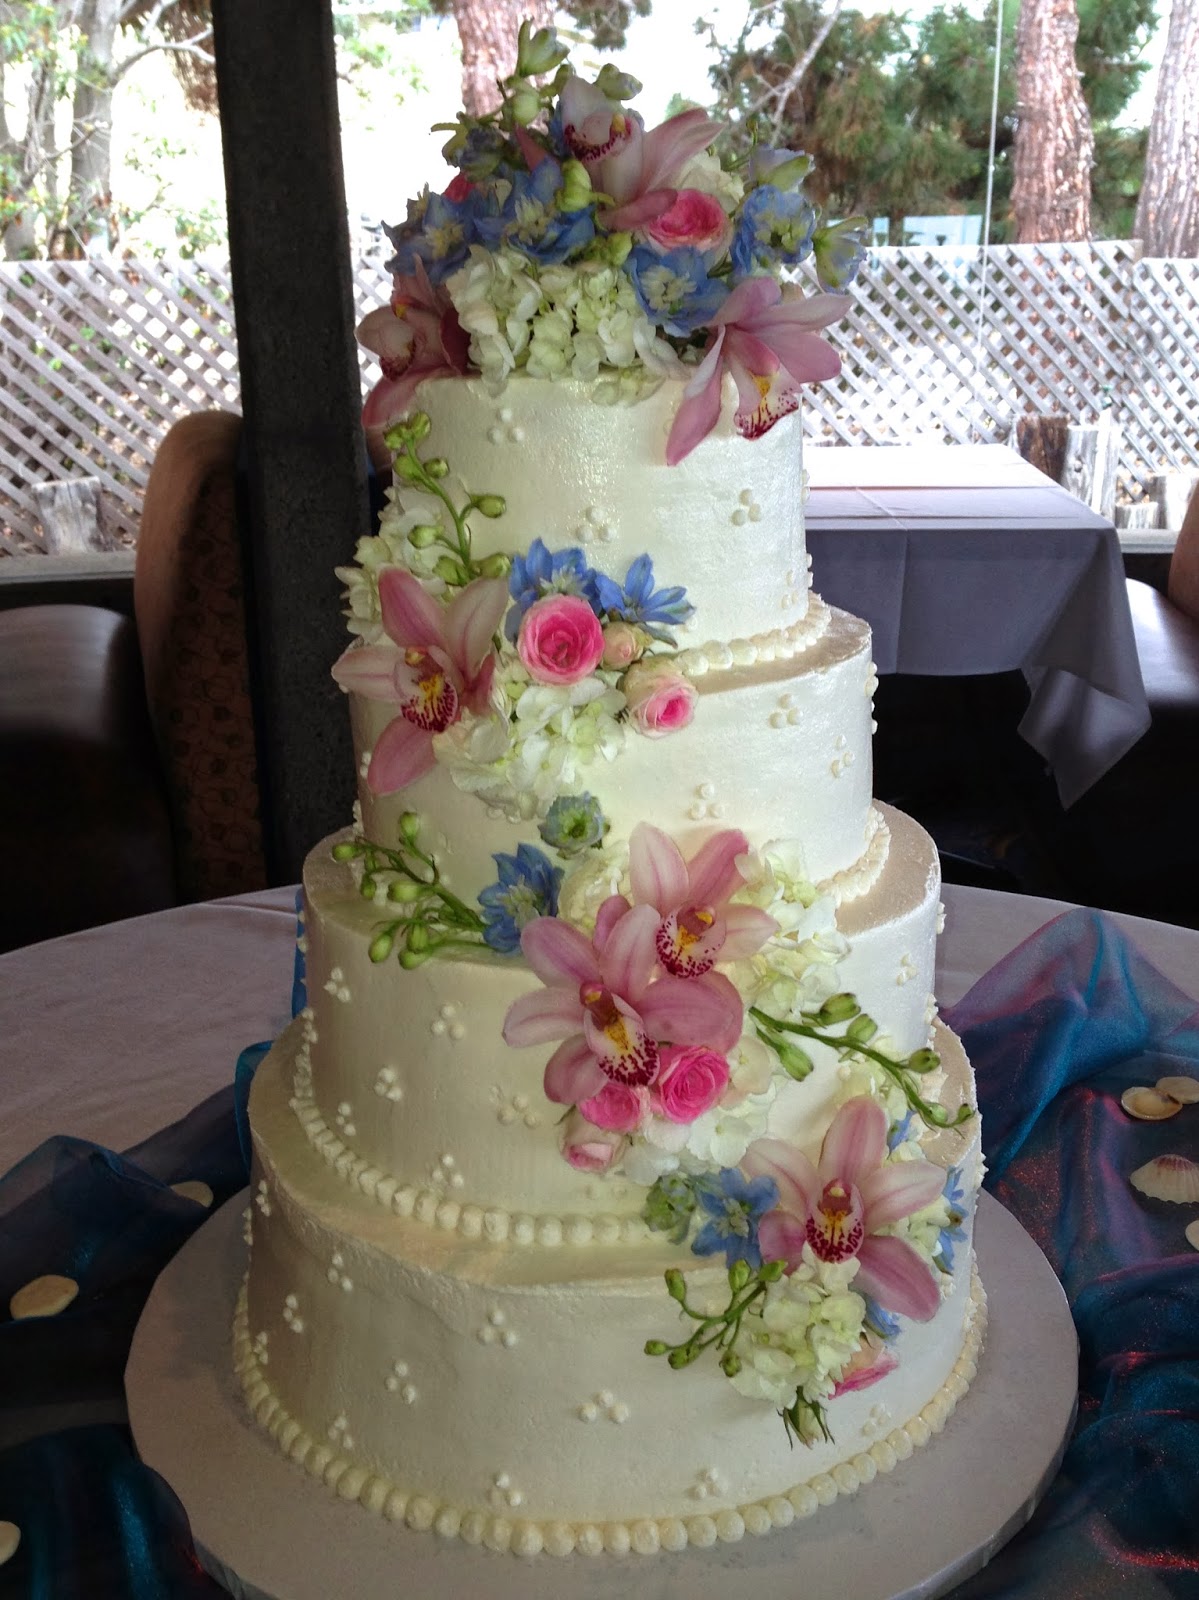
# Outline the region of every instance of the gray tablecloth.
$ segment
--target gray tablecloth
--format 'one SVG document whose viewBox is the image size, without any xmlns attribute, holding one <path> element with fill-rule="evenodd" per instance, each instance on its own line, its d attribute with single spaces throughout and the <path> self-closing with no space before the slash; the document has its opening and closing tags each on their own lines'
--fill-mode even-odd
<svg viewBox="0 0 1199 1600">
<path fill-rule="evenodd" d="M 873 629 L 875 661 L 880 672 L 965 676 L 1022 669 L 1032 696 L 1019 732 L 1053 769 L 1063 804 L 1070 805 L 1126 752 L 1150 725 L 1116 534 L 1111 524 L 1004 447 L 966 447 L 964 462 L 952 446 L 812 449 L 807 458 L 812 491 L 806 512 L 815 588 L 829 602 L 864 617 Z M 980 481 L 962 482 L 969 471 Z"/>
</svg>

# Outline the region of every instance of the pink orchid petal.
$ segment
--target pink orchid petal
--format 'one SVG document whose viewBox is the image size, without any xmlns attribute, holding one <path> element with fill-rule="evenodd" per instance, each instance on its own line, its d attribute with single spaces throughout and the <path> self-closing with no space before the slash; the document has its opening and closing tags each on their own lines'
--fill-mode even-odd
<svg viewBox="0 0 1199 1600">
<path fill-rule="evenodd" d="M 832 345 L 818 334 L 806 331 L 781 329 L 769 335 L 769 345 L 776 353 L 784 368 L 795 382 L 822 382 L 838 375 L 841 369 L 841 357 Z M 757 330 L 763 342 L 767 342 L 767 334 L 762 330 Z"/>
<path fill-rule="evenodd" d="M 777 1209 L 766 1215 L 759 1224 L 758 1237 L 763 1262 L 775 1260 L 784 1260 L 792 1271 L 801 1264 L 806 1232 L 804 1224 L 795 1217 Z"/>
<path fill-rule="evenodd" d="M 719 906 L 744 885 L 744 877 L 736 859 L 749 851 L 749 839 L 739 830 L 725 829 L 710 837 L 688 864 L 688 885 L 685 896 L 690 903 L 700 906 Z"/>
<path fill-rule="evenodd" d="M 430 374 L 430 369 L 413 365 L 397 376 L 381 378 L 370 392 L 364 404 L 362 415 L 363 427 L 384 429 L 406 414 L 416 387 Z"/>
<path fill-rule="evenodd" d="M 587 1045 L 584 1035 L 580 1033 L 569 1038 L 554 1052 L 547 1063 L 544 1076 L 544 1091 L 548 1099 L 556 1103 L 573 1105 L 600 1092 L 608 1080 Z"/>
<path fill-rule="evenodd" d="M 641 153 L 640 189 L 642 193 L 672 184 L 689 161 L 706 148 L 723 132 L 726 125 L 712 119 L 700 108 L 693 108 L 668 119 L 644 135 Z"/>
<path fill-rule="evenodd" d="M 654 939 L 660 917 L 652 906 L 643 905 L 635 907 L 614 923 L 605 940 L 601 960 L 601 969 L 605 981 L 614 993 L 638 1003 L 649 982 L 657 961 Z"/>
<path fill-rule="evenodd" d="M 529 922 L 523 930 L 521 940 L 522 953 L 535 974 L 547 985 L 570 984 L 573 999 L 578 985 L 585 981 L 596 981 L 599 977 L 599 965 L 592 943 L 579 931 L 557 918 L 542 917 Z M 575 1004 L 582 1009 L 576 997 Z"/>
<path fill-rule="evenodd" d="M 922 1161 L 890 1162 L 866 1176 L 859 1184 L 864 1210 L 864 1219 L 867 1232 L 871 1233 L 929 1206 L 941 1195 L 945 1186 L 945 1171 L 934 1164 Z"/>
<path fill-rule="evenodd" d="M 654 189 L 616 207 L 602 211 L 602 225 L 610 231 L 632 231 L 644 228 L 667 212 L 675 202 L 678 192 L 674 189 Z"/>
<path fill-rule="evenodd" d="M 387 568 L 381 573 L 378 584 L 383 626 L 387 635 L 402 647 L 446 646 L 445 609 L 441 602 L 426 591 L 416 577 L 400 568 Z"/>
<path fill-rule="evenodd" d="M 377 308 L 366 315 L 357 327 L 356 338 L 363 347 L 382 359 L 399 360 L 409 357 L 415 336 L 411 323 L 389 305 Z"/>
<path fill-rule="evenodd" d="M 630 902 L 622 895 L 617 894 L 609 897 L 602 903 L 597 913 L 594 938 L 595 948 L 602 953 L 614 926 L 630 909 Z"/>
<path fill-rule="evenodd" d="M 727 907 L 723 914 L 725 929 L 725 941 L 720 953 L 720 961 L 725 962 L 743 959 L 755 954 L 778 930 L 779 924 L 765 911 L 755 907 L 733 905 Z"/>
<path fill-rule="evenodd" d="M 781 289 L 773 278 L 766 276 L 758 276 L 745 279 L 732 290 L 710 322 L 709 326 L 753 326 L 755 320 L 781 301 Z"/>
<path fill-rule="evenodd" d="M 849 311 L 853 302 L 851 296 L 823 292 L 805 295 L 795 286 L 789 285 L 782 292 L 778 303 L 756 315 L 753 322 L 755 331 L 769 337 L 777 327 L 783 326 L 816 331 L 838 321 Z"/>
<path fill-rule="evenodd" d="M 387 795 L 405 788 L 431 770 L 436 764 L 430 732 L 418 727 L 401 716 L 397 716 L 385 728 L 375 745 L 367 773 L 367 785 L 374 795 Z"/>
<path fill-rule="evenodd" d="M 597 1020 L 591 1009 L 585 1010 L 583 1020 L 585 1041 L 605 1075 L 619 1083 L 642 1087 L 653 1081 L 659 1066 L 658 1050 L 637 1010 L 618 994 L 605 990 L 605 1001 L 600 1003 L 603 1022 Z M 611 1003 L 611 1010 L 605 1005 L 608 999 Z"/>
<path fill-rule="evenodd" d="M 673 420 L 667 441 L 665 456 L 667 465 L 674 466 L 686 457 L 717 425 L 721 413 L 724 330 L 721 329 L 694 375 L 685 386 L 683 399 Z"/>
<path fill-rule="evenodd" d="M 642 1018 L 656 1040 L 681 1045 L 704 1045 L 724 1055 L 735 1046 L 741 1035 L 743 1016 L 742 1002 L 734 986 L 722 974 L 708 973 L 700 978 L 688 979 L 668 975 L 651 984 L 639 1002 Z"/>
<path fill-rule="evenodd" d="M 654 907 L 663 916 L 673 910 L 688 896 L 689 875 L 687 866 L 677 845 L 665 832 L 650 824 L 641 821 L 634 828 L 629 840 L 629 862 L 630 880 L 634 901 Z"/>
<path fill-rule="evenodd" d="M 880 1106 L 866 1095 L 859 1095 L 842 1105 L 825 1135 L 818 1168 L 821 1187 L 836 1179 L 860 1189 L 862 1180 L 880 1167 L 886 1152 L 887 1117 Z"/>
<path fill-rule="evenodd" d="M 394 674 L 399 659 L 396 649 L 391 644 L 362 645 L 356 644 L 350 646 L 334 664 L 331 670 L 335 681 L 346 691 L 356 693 L 370 699 L 395 702 L 397 698 Z"/>
<path fill-rule="evenodd" d="M 867 1294 L 886 1310 L 923 1322 L 930 1321 L 940 1307 L 940 1294 L 934 1272 L 907 1242 L 892 1236 L 874 1235 L 866 1238 L 859 1251 L 859 1269 L 851 1285 L 856 1291 Z"/>
<path fill-rule="evenodd" d="M 507 1010 L 503 1027 L 503 1039 L 511 1046 L 520 1048 L 561 1039 L 578 1034 L 582 1018 L 582 1010 L 576 994 L 560 986 L 552 986 L 518 997 Z"/>
<path fill-rule="evenodd" d="M 525 129 L 518 125 L 513 129 L 513 137 L 519 148 L 529 171 L 534 172 L 543 160 L 551 159 L 549 155 Z"/>
<path fill-rule="evenodd" d="M 644 130 L 641 117 L 633 111 L 608 112 L 606 127 L 602 115 L 587 118 L 582 130 L 584 139 L 593 146 L 600 140 L 611 148 L 592 165 L 584 158 L 589 167 L 595 187 L 610 197 L 618 206 L 634 199 L 651 186 L 643 182 L 643 156 Z"/>
<path fill-rule="evenodd" d="M 474 674 L 463 695 L 463 703 L 471 711 L 480 716 L 486 715 L 490 710 L 490 698 L 497 662 L 495 655 L 491 654 L 483 662 L 477 673 Z"/>
<path fill-rule="evenodd" d="M 507 609 L 509 598 L 507 580 L 479 578 L 465 586 L 454 598 L 445 610 L 444 625 L 446 642 L 452 658 L 466 681 L 473 679 L 492 648 L 493 637 Z"/>
<path fill-rule="evenodd" d="M 740 1164 L 741 1169 L 748 1177 L 767 1176 L 775 1180 L 779 1193 L 779 1203 L 783 1210 L 793 1213 L 801 1228 L 806 1228 L 806 1220 L 813 1205 L 820 1193 L 820 1185 L 815 1168 L 807 1156 L 795 1146 L 778 1139 L 762 1138 L 751 1143 Z"/>
</svg>

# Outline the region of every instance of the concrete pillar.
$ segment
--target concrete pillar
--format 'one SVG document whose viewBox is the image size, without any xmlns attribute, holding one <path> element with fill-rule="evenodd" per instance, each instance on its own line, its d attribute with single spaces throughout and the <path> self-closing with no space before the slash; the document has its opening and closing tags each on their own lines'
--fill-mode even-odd
<svg viewBox="0 0 1199 1600">
<path fill-rule="evenodd" d="M 268 864 L 273 882 L 297 879 L 305 852 L 325 834 L 349 821 L 353 797 L 353 761 L 345 699 L 330 677 L 330 666 L 347 642 L 333 567 L 350 559 L 356 539 L 368 529 L 366 461 L 359 417 L 361 393 L 353 336 L 354 310 L 339 126 L 330 0 L 213 0 L 214 34 L 247 459 L 251 652 L 256 690 Z"/>
</svg>

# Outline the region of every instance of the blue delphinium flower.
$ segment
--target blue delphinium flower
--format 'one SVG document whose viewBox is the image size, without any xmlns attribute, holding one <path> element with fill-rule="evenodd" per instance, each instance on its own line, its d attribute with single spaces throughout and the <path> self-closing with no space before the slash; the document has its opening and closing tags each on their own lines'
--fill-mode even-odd
<svg viewBox="0 0 1199 1600">
<path fill-rule="evenodd" d="M 576 249 L 584 247 L 595 235 L 592 207 L 568 212 L 559 209 L 557 198 L 563 184 L 562 169 L 555 161 L 546 159 L 532 172 L 515 171 L 512 175 L 511 188 L 497 216 L 477 218 L 477 229 L 480 240 L 491 249 L 507 246 L 542 264 L 559 262 Z"/>
<path fill-rule="evenodd" d="M 896 1314 L 885 1310 L 878 1302 L 869 1296 L 865 1296 L 865 1322 L 868 1328 L 883 1340 L 895 1339 L 900 1330 L 899 1318 Z"/>
<path fill-rule="evenodd" d="M 766 1175 L 747 1180 L 736 1167 L 721 1170 L 715 1182 L 697 1189 L 700 1205 L 710 1218 L 701 1228 L 691 1247 L 696 1255 L 710 1255 L 723 1251 L 729 1266 L 740 1259 L 757 1269 L 762 1263 L 757 1227 L 762 1218 L 777 1205 L 778 1193 L 776 1182 Z"/>
<path fill-rule="evenodd" d="M 560 796 L 553 802 L 538 829 L 542 840 L 564 858 L 569 859 L 601 844 L 608 828 L 599 803 L 588 792 L 581 795 Z"/>
<path fill-rule="evenodd" d="M 508 611 L 505 621 L 505 634 L 511 643 L 516 641 L 523 615 L 534 602 L 550 594 L 568 594 L 580 596 L 600 615 L 601 609 L 597 586 L 597 574 L 585 564 L 582 550 L 575 547 L 551 553 L 539 536 L 531 542 L 527 554 L 514 556 L 509 577 L 509 591 L 515 603 Z"/>
<path fill-rule="evenodd" d="M 800 190 L 785 192 L 769 184 L 762 184 L 747 195 L 742 203 L 731 247 L 731 256 L 735 278 L 742 279 L 761 269 L 770 270 L 781 264 L 794 264 L 804 259 L 813 250 L 812 236 L 817 220 L 816 211 Z"/>
<path fill-rule="evenodd" d="M 498 869 L 498 881 L 481 891 L 479 899 L 484 921 L 483 939 L 489 947 L 502 953 L 511 953 L 519 948 L 521 931 L 531 921 L 542 916 L 556 916 L 558 903 L 558 889 L 563 876 L 562 870 L 554 867 L 544 853 L 534 847 L 520 843 L 515 856 L 497 852 L 493 857 Z"/>
<path fill-rule="evenodd" d="M 640 305 L 651 321 L 671 335 L 686 336 L 709 321 L 727 298 L 729 285 L 721 279 L 709 277 L 707 269 L 708 263 L 704 254 L 694 247 L 684 246 L 662 253 L 641 244 L 631 251 L 624 264 Z"/>
<path fill-rule="evenodd" d="M 412 276 L 418 259 L 423 262 L 431 282 L 438 285 L 465 261 L 470 244 L 476 240 L 477 213 L 484 198 L 476 191 L 461 201 L 454 201 L 441 194 L 431 194 L 426 190 L 418 199 L 409 203 L 407 221 L 396 227 L 385 225 L 383 230 L 396 248 L 396 255 L 386 263 L 386 271 L 402 276 Z"/>
<path fill-rule="evenodd" d="M 915 1113 L 909 1109 L 898 1121 L 891 1125 L 887 1135 L 887 1146 L 888 1152 L 893 1153 L 901 1144 L 906 1142 L 911 1136 L 911 1128 Z"/>
<path fill-rule="evenodd" d="M 622 585 L 602 574 L 595 574 L 600 611 L 612 618 L 640 626 L 654 638 L 669 644 L 674 642 L 665 625 L 681 625 L 693 615 L 695 608 L 686 598 L 686 590 L 678 585 L 655 591 L 652 558 L 644 553 L 632 562 Z"/>
<path fill-rule="evenodd" d="M 954 1257 L 955 1245 L 966 1243 L 966 1234 L 963 1226 L 968 1210 L 965 1200 L 962 1171 L 960 1167 L 949 1168 L 943 1190 L 943 1196 L 949 1207 L 950 1217 L 948 1225 L 939 1231 L 936 1255 L 937 1263 L 946 1274 L 954 1271 Z"/>
</svg>

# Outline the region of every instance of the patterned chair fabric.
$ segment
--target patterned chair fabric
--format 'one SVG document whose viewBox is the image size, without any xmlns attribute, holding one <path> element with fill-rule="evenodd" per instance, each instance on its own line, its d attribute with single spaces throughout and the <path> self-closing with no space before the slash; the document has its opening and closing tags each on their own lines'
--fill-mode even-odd
<svg viewBox="0 0 1199 1600">
<path fill-rule="evenodd" d="M 174 835 L 178 891 L 182 902 L 251 891 L 267 884 L 249 667 L 243 561 L 236 516 L 235 468 L 242 424 L 239 416 L 224 411 L 187 415 L 171 427 L 158 448 L 147 485 L 137 546 L 134 597 L 148 704 L 163 767 Z"/>
</svg>

